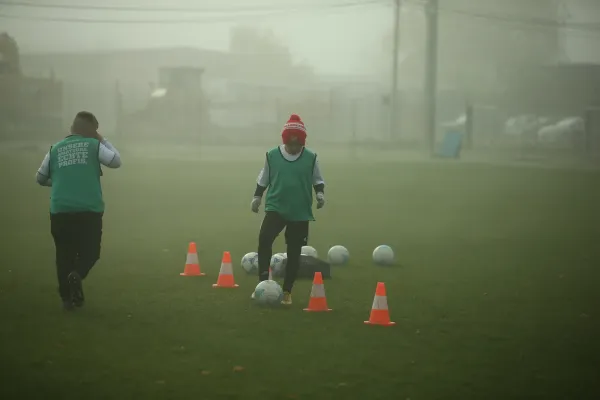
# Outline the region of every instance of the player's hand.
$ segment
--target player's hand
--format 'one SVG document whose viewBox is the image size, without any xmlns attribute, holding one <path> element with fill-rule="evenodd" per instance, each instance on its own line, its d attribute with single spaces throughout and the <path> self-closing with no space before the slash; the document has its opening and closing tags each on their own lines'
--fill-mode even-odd
<svg viewBox="0 0 600 400">
<path fill-rule="evenodd" d="M 258 213 L 260 205 L 261 205 L 261 197 L 255 196 L 252 201 L 251 204 L 251 208 L 252 212 L 257 213 Z"/>
<path fill-rule="evenodd" d="M 324 193 L 317 193 L 316 195 L 317 205 L 317 209 L 319 209 L 323 208 L 325 204 L 325 200 Z"/>
<path fill-rule="evenodd" d="M 95 134 L 95 138 L 100 142 L 103 142 L 104 138 L 103 137 L 100 133 L 96 132 Z"/>
</svg>

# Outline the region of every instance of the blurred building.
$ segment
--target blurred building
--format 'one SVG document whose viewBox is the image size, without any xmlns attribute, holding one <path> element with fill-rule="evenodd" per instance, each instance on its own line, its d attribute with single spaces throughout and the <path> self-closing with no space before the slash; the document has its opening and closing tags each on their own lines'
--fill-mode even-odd
<svg viewBox="0 0 600 400">
<path fill-rule="evenodd" d="M 553 63 L 560 59 L 560 32 L 558 27 L 541 21 L 551 22 L 557 20 L 558 11 L 557 0 L 476 0 L 445 0 L 439 2 L 439 38 L 438 42 L 439 84 L 444 87 L 453 87 L 459 91 L 475 93 L 483 91 L 493 91 L 503 84 L 502 77 L 523 66 Z M 402 52 L 410 56 L 400 66 L 401 73 L 423 80 L 425 68 L 426 30 L 426 20 L 423 5 L 407 3 L 402 14 L 400 38 Z"/>
<path fill-rule="evenodd" d="M 560 20 L 569 26 L 560 29 L 560 44 L 564 55 L 563 61 L 576 63 L 595 64 L 600 64 L 600 1 L 596 0 L 565 0 L 560 2 L 559 6 Z"/>
<path fill-rule="evenodd" d="M 267 105 L 273 111 L 277 96 L 285 96 L 290 89 L 289 82 L 293 82 L 300 93 L 310 87 L 308 83 L 312 78 L 302 67 L 290 68 L 265 69 L 263 65 L 276 64 L 279 58 L 278 54 L 266 54 L 252 55 L 191 48 L 154 48 L 98 52 L 74 53 L 22 54 L 21 59 L 23 72 L 31 76 L 47 76 L 52 73 L 64 84 L 63 108 L 66 124 L 77 110 L 86 109 L 92 110 L 98 115 L 105 132 L 115 131 L 119 112 L 132 113 L 146 106 L 151 98 L 151 94 L 160 88 L 159 69 L 166 67 L 194 67 L 203 69 L 202 90 L 213 106 L 212 114 L 217 123 L 225 123 L 238 120 L 251 124 L 277 119 L 277 113 L 261 110 Z M 116 102 L 118 92 L 121 98 Z"/>
<path fill-rule="evenodd" d="M 560 59 L 560 31 L 556 23 L 558 16 L 558 0 L 440 0 L 438 14 L 438 122 L 454 120 L 463 113 L 467 102 L 476 102 L 482 104 L 493 104 L 522 69 L 557 63 Z M 402 93 L 398 112 L 401 126 L 400 136 L 421 135 L 424 129 L 424 87 L 426 66 L 427 28 L 426 2 L 403 2 L 400 25 L 399 89 Z M 391 59 L 383 69 L 382 77 L 389 82 Z M 387 37 L 387 47 L 390 53 L 393 35 Z"/>
</svg>

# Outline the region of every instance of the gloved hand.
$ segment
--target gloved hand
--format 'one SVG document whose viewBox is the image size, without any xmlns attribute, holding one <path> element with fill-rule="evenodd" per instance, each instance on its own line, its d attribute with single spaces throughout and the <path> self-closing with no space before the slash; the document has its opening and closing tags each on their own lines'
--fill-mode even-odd
<svg viewBox="0 0 600 400">
<path fill-rule="evenodd" d="M 324 207 L 325 203 L 324 193 L 317 193 L 316 195 L 317 205 L 317 209 L 320 209 Z"/>
<path fill-rule="evenodd" d="M 255 196 L 252 201 L 251 204 L 251 208 L 252 212 L 257 213 L 258 213 L 260 205 L 261 205 L 261 197 Z"/>
</svg>

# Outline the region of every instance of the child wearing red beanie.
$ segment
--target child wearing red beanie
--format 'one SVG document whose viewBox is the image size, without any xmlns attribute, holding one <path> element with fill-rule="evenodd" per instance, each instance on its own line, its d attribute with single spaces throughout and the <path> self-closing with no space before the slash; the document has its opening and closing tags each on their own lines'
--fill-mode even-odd
<svg viewBox="0 0 600 400">
<path fill-rule="evenodd" d="M 282 304 L 291 305 L 291 292 L 300 266 L 301 250 L 308 242 L 309 221 L 314 221 L 312 209 L 313 200 L 312 191 L 316 192 L 317 210 L 325 205 L 324 190 L 325 183 L 320 170 L 316 154 L 305 147 L 307 135 L 306 127 L 298 115 L 292 113 L 282 132 L 283 144 L 270 150 L 266 154 L 265 164 L 258 177 L 256 190 L 251 205 L 252 212 L 258 213 L 263 194 L 268 188 L 265 204 L 265 215 L 259 234 L 258 256 L 259 262 L 259 282 L 268 279 L 273 242 L 284 228 L 287 247 L 287 263 L 283 285 L 284 297 Z"/>
</svg>

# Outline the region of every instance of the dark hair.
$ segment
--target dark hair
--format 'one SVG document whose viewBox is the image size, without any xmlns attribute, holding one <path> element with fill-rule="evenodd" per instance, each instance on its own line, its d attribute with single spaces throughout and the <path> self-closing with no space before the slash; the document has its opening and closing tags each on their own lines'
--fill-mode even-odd
<svg viewBox="0 0 600 400">
<path fill-rule="evenodd" d="M 81 111 L 77 113 L 76 118 L 76 119 L 80 119 L 90 123 L 90 124 L 97 125 L 99 124 L 98 121 L 95 116 L 91 112 L 85 111 Z"/>
</svg>

